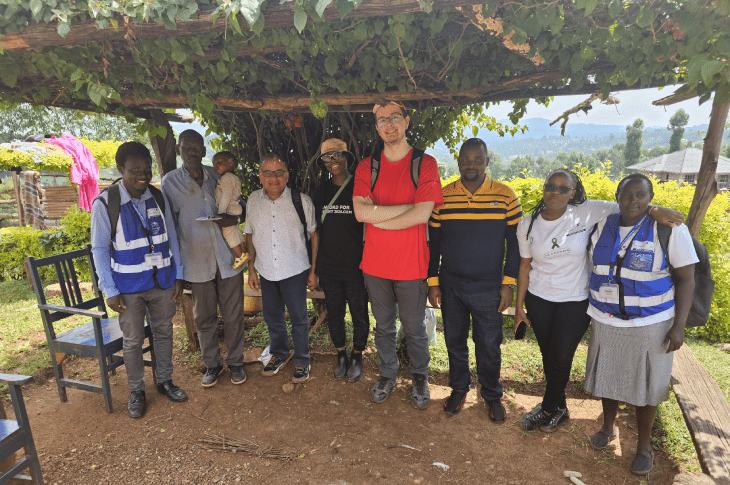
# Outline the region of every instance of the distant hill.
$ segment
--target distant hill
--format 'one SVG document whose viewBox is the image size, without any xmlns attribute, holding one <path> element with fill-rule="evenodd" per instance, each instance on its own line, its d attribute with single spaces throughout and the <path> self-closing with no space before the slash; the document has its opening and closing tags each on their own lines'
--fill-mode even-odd
<svg viewBox="0 0 730 485">
<path fill-rule="evenodd" d="M 485 130 L 479 130 L 479 136 L 487 143 L 488 147 L 506 160 L 519 156 L 529 155 L 535 157 L 542 155 L 548 158 L 554 158 L 558 153 L 576 151 L 588 154 L 611 147 L 617 143 L 626 141 L 626 126 L 567 123 L 565 136 L 561 136 L 559 124 L 549 127 L 550 120 L 539 118 L 521 120 L 520 124 L 528 126 L 526 133 L 518 133 L 513 137 L 509 135 L 502 137 L 495 133 Z M 671 132 L 665 127 L 646 127 L 643 133 L 643 148 L 668 145 Z M 692 142 L 701 141 L 705 134 L 698 134 L 699 131 L 707 131 L 708 124 L 686 127 L 684 137 Z M 438 142 L 429 152 L 438 159 L 451 157 L 449 151 L 443 142 Z M 502 124 L 511 125 L 508 120 L 499 120 Z M 466 130 L 464 135 L 471 137 L 471 130 Z"/>
</svg>

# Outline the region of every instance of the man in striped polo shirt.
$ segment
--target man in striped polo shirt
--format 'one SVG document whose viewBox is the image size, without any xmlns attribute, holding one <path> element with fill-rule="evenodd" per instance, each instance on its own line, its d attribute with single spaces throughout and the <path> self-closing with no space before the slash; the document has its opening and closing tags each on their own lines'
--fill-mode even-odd
<svg viewBox="0 0 730 485">
<path fill-rule="evenodd" d="M 445 412 L 453 416 L 459 412 L 470 389 L 469 353 L 467 343 L 471 318 L 476 354 L 478 380 L 481 385 L 481 394 L 489 409 L 489 418 L 495 423 L 505 422 L 505 411 L 500 399 L 503 393 L 500 375 L 501 364 L 502 320 L 501 312 L 511 304 L 520 261 L 516 231 L 517 225 L 522 217 L 521 204 L 511 188 L 488 177 L 485 172 L 489 160 L 486 143 L 477 137 L 465 141 L 459 153 L 458 166 L 461 176 L 459 180 L 443 188 L 444 204 L 434 210 L 429 221 L 430 257 L 428 274 L 429 300 L 435 308 L 441 308 L 444 326 L 444 335 L 449 357 L 449 382 L 452 392 L 444 405 Z"/>
</svg>

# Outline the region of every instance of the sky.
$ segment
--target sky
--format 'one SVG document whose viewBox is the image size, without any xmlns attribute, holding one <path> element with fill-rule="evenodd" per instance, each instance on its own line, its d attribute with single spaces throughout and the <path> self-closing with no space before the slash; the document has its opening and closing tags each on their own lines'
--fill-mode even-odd
<svg viewBox="0 0 730 485">
<path fill-rule="evenodd" d="M 691 99 L 686 101 L 665 107 L 655 106 L 650 103 L 655 100 L 668 96 L 678 89 L 679 85 L 675 88 L 670 86 L 660 90 L 656 88 L 618 92 L 613 94 L 620 102 L 616 105 L 604 105 L 597 100 L 592 103 L 593 109 L 586 114 L 582 112 L 570 115 L 569 123 L 577 124 L 582 123 L 589 123 L 605 125 L 630 125 L 638 118 L 642 118 L 645 127 L 665 127 L 669 125 L 669 118 L 682 107 L 689 115 L 689 126 L 709 123 L 712 101 L 710 100 L 698 107 L 698 98 Z M 526 113 L 523 119 L 538 118 L 544 118 L 553 121 L 566 111 L 588 99 L 588 95 L 554 97 L 547 107 L 540 105 L 533 101 L 529 102 Z M 488 114 L 499 120 L 506 119 L 511 109 L 511 103 L 503 103 L 489 107 Z"/>
</svg>

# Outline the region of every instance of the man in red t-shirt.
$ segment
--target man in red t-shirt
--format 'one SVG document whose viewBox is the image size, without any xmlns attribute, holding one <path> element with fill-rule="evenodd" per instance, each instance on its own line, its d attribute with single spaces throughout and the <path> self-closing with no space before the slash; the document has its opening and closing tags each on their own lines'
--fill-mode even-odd
<svg viewBox="0 0 730 485">
<path fill-rule="evenodd" d="M 358 221 L 367 223 L 364 250 L 361 266 L 371 301 L 371 309 L 376 320 L 375 343 L 380 359 L 380 378 L 371 391 L 371 399 L 377 403 L 385 402 L 396 383 L 399 364 L 396 352 L 396 315 L 398 312 L 405 333 L 413 385 L 412 402 L 416 408 L 425 409 L 430 402 L 428 383 L 428 369 L 430 358 L 426 328 L 424 321 L 427 293 L 427 276 L 429 255 L 426 236 L 426 224 L 434 208 L 444 204 L 436 159 L 428 155 L 423 156 L 417 188 L 411 179 L 411 159 L 413 150 L 406 140 L 405 133 L 410 121 L 402 104 L 391 102 L 385 105 L 375 105 L 373 111 L 376 117 L 377 130 L 384 143 L 377 182 L 372 188 L 371 159 L 365 159 L 359 164 L 356 172 L 353 199 L 353 207 Z"/>
</svg>

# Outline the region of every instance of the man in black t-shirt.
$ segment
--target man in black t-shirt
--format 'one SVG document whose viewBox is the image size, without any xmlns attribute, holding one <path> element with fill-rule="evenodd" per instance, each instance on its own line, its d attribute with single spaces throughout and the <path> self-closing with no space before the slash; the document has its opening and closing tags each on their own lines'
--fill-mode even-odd
<svg viewBox="0 0 730 485">
<path fill-rule="evenodd" d="M 315 271 L 325 295 L 330 336 L 338 352 L 338 359 L 333 373 L 338 380 L 347 376 L 351 383 L 360 379 L 362 368 L 362 352 L 366 347 L 369 330 L 369 319 L 367 307 L 367 293 L 360 265 L 363 251 L 363 224 L 356 220 L 352 202 L 354 182 L 352 172 L 355 158 L 342 140 L 332 138 L 322 143 L 318 165 L 321 171 L 320 183 L 315 192 L 314 201 L 320 238 L 320 246 L 317 254 Z M 346 351 L 345 308 L 346 302 L 349 306 L 353 327 L 353 348 L 349 358 Z"/>
</svg>

